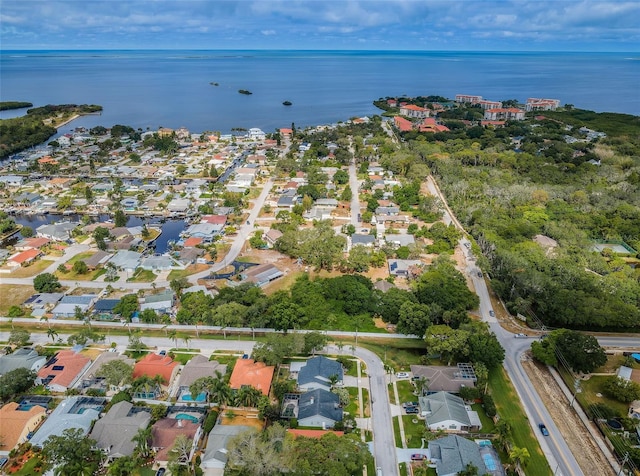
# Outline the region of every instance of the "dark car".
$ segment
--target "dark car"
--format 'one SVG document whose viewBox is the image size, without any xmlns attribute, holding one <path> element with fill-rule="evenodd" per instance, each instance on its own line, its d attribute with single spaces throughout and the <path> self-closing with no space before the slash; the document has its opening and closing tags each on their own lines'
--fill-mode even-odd
<svg viewBox="0 0 640 476">
<path fill-rule="evenodd" d="M 414 461 L 422 461 L 427 459 L 427 456 L 423 454 L 419 454 L 412 454 L 411 456 L 411 460 Z"/>
<path fill-rule="evenodd" d="M 543 424 L 541 423 L 538 425 L 541 432 L 544 436 L 549 436 L 549 433 L 547 427 Z"/>
<path fill-rule="evenodd" d="M 491 317 L 495 317 L 495 313 L 492 309 L 491 311 L 490 309 L 489 314 Z"/>
<path fill-rule="evenodd" d="M 419 408 L 414 406 L 409 406 L 404 408 L 407 414 L 418 414 L 419 412 Z"/>
<path fill-rule="evenodd" d="M 156 473 L 156 476 L 163 476 L 165 474 L 166 470 L 165 468 L 159 468 Z"/>
<path fill-rule="evenodd" d="M 0 458 L 0 469 L 4 467 L 7 463 L 8 462 L 8 458 L 7 457 L 4 457 Z"/>
<path fill-rule="evenodd" d="M 478 277 L 481 278 L 483 277 L 483 275 L 481 271 L 478 271 L 477 274 Z"/>
</svg>

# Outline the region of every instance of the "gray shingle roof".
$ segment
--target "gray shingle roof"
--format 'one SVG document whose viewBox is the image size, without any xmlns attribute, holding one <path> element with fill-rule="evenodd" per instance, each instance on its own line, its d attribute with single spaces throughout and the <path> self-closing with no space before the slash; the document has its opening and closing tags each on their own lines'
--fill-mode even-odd
<svg viewBox="0 0 640 476">
<path fill-rule="evenodd" d="M 96 440 L 98 448 L 108 450 L 109 456 L 119 457 L 132 455 L 136 445 L 132 440 L 139 430 L 147 427 L 151 419 L 150 409 L 142 407 L 137 407 L 142 411 L 137 411 L 130 402 L 122 401 L 114 405 L 105 416 L 96 422 L 92 431 L 89 437 Z"/>
<path fill-rule="evenodd" d="M 46 357 L 38 355 L 38 354 L 33 348 L 24 347 L 17 350 L 11 354 L 0 356 L 0 375 L 4 375 L 6 373 L 19 368 L 24 368 L 31 369 L 37 361 L 41 361 L 41 365 L 46 361 Z"/>
<path fill-rule="evenodd" d="M 307 360 L 307 363 L 300 370 L 298 374 L 298 385 L 305 385 L 310 388 L 316 388 L 310 386 L 316 384 L 318 388 L 330 388 L 329 378 L 333 375 L 338 375 L 338 381 L 343 381 L 343 372 L 342 365 L 336 361 L 322 356 L 318 356 Z"/>
<path fill-rule="evenodd" d="M 487 469 L 480 454 L 480 450 L 478 445 L 471 441 L 456 435 L 452 435 L 438 439 L 429 443 L 429 449 L 431 458 L 436 460 L 436 470 L 437 474 L 443 476 L 454 475 L 461 471 L 470 463 L 478 469 L 478 474 L 483 474 L 487 473 Z"/>
<path fill-rule="evenodd" d="M 300 420 L 318 415 L 325 417 L 334 421 L 341 421 L 343 417 L 343 410 L 339 405 L 339 399 L 338 395 L 322 389 L 315 389 L 301 395 L 298 404 L 298 420 Z"/>
<path fill-rule="evenodd" d="M 429 412 L 426 416 L 427 425 L 432 425 L 449 420 L 455 421 L 467 426 L 472 426 L 462 398 L 447 392 L 442 391 L 427 396 L 418 398 L 422 412 Z"/>
</svg>

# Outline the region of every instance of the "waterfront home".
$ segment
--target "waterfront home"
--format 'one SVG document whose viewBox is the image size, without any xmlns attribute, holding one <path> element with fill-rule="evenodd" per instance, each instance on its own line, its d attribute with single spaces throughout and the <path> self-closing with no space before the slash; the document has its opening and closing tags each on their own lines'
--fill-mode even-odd
<svg viewBox="0 0 640 476">
<path fill-rule="evenodd" d="M 143 269 L 157 272 L 170 270 L 175 267 L 182 267 L 169 256 L 167 255 L 161 255 L 159 256 L 149 256 L 142 258 L 139 267 Z"/>
<path fill-rule="evenodd" d="M 64 392 L 75 384 L 83 373 L 91 364 L 91 359 L 71 350 L 64 350 L 59 352 L 53 357 L 37 372 L 36 385 L 43 385 L 49 390 L 53 392 Z"/>
<path fill-rule="evenodd" d="M 144 300 L 140 307 L 141 311 L 148 309 L 152 309 L 158 313 L 168 313 L 172 308 L 175 302 L 174 299 L 174 294 L 171 289 L 167 289 L 157 294 L 148 295 L 143 298 Z"/>
<path fill-rule="evenodd" d="M 25 251 L 29 249 L 41 249 L 50 243 L 49 239 L 42 237 L 32 237 L 23 239 L 14 246 L 17 251 Z"/>
<path fill-rule="evenodd" d="M 220 224 L 213 224 L 206 222 L 200 223 L 191 225 L 182 233 L 186 236 L 198 238 L 201 238 L 203 243 L 208 243 L 213 241 L 214 237 L 218 235 L 224 229 L 224 225 Z"/>
<path fill-rule="evenodd" d="M 532 98 L 528 98 L 526 102 L 525 107 L 526 111 L 543 111 L 550 110 L 555 111 L 560 105 L 560 100 L 556 99 Z"/>
<path fill-rule="evenodd" d="M 88 437 L 96 441 L 96 447 L 102 450 L 106 454 L 107 462 L 120 457 L 131 456 L 136 448 L 137 443 L 132 440 L 137 435 L 139 430 L 147 428 L 151 420 L 151 409 L 147 407 L 133 406 L 132 402 L 120 401 L 111 407 L 109 411 L 99 420 L 95 424 Z"/>
<path fill-rule="evenodd" d="M 178 257 L 177 259 L 183 266 L 187 266 L 195 263 L 199 261 L 201 257 L 205 254 L 205 250 L 200 248 L 190 247 L 186 247 L 178 252 Z M 191 240 L 193 238 L 189 238 L 187 241 Z"/>
<path fill-rule="evenodd" d="M 105 398 L 100 398 L 80 396 L 76 396 L 66 398 L 56 407 L 48 418 L 42 425 L 30 441 L 33 446 L 42 447 L 46 440 L 52 435 L 62 436 L 65 429 L 79 429 L 86 435 L 91 427 L 92 423 L 97 420 L 106 402 Z"/>
<path fill-rule="evenodd" d="M 465 404 L 462 398 L 444 391 L 440 391 L 426 396 L 419 396 L 418 400 L 421 414 L 425 418 L 426 426 L 432 431 L 436 431 L 441 430 L 449 432 L 455 432 L 477 430 L 482 426 L 478 414 Z"/>
<path fill-rule="evenodd" d="M 429 117 L 429 110 L 419 106 L 411 104 L 407 104 L 400 107 L 400 115 L 413 118 L 417 118 L 421 119 L 424 118 Z"/>
<path fill-rule="evenodd" d="M 301 394 L 298 403 L 297 419 L 299 426 L 325 429 L 334 427 L 335 424 L 343 419 L 343 410 L 340 404 L 340 400 L 337 394 L 318 388 Z"/>
<path fill-rule="evenodd" d="M 25 405 L 14 402 L 9 402 L 0 409 L 0 456 L 7 456 L 9 452 L 21 444 L 27 442 L 31 433 L 36 430 L 40 423 L 46 416 L 46 408 L 38 405 Z"/>
<path fill-rule="evenodd" d="M 24 368 L 31 371 L 36 372 L 42 368 L 46 362 L 46 357 L 40 355 L 33 349 L 29 347 L 24 347 L 15 350 L 13 353 L 0 356 L 0 376 L 19 368 Z"/>
<path fill-rule="evenodd" d="M 175 361 L 170 357 L 166 355 L 161 355 L 153 353 L 149 353 L 134 365 L 133 378 L 135 379 L 142 376 L 147 376 L 153 378 L 159 375 L 162 379 L 163 386 L 169 386 L 179 370 L 179 363 Z"/>
<path fill-rule="evenodd" d="M 173 198 L 167 206 L 167 211 L 174 213 L 184 213 L 188 210 L 191 203 L 190 199 L 182 198 Z"/>
<path fill-rule="evenodd" d="M 275 366 L 268 366 L 262 362 L 256 362 L 252 359 L 241 359 L 237 360 L 230 378 L 229 384 L 232 389 L 237 390 L 244 386 L 251 386 L 261 391 L 263 395 L 268 395 L 274 375 Z"/>
<path fill-rule="evenodd" d="M 223 214 L 219 214 L 221 215 L 206 215 L 202 216 L 201 221 L 201 223 L 206 223 L 216 225 L 226 225 L 227 220 L 227 216 Z"/>
<path fill-rule="evenodd" d="M 59 241 L 66 242 L 71 240 L 71 231 L 80 225 L 80 222 L 56 222 L 58 223 L 44 224 L 36 228 L 36 232 L 37 236 L 44 237 L 54 241 Z"/>
</svg>

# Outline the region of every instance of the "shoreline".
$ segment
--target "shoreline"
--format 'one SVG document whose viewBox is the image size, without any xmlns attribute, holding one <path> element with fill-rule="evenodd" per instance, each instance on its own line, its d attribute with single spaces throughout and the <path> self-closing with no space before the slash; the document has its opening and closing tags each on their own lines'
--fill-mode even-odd
<svg viewBox="0 0 640 476">
<path fill-rule="evenodd" d="M 75 120 L 80 117 L 80 114 L 75 114 L 68 119 L 59 124 L 56 124 L 55 128 L 57 129 L 57 130 Z"/>
</svg>

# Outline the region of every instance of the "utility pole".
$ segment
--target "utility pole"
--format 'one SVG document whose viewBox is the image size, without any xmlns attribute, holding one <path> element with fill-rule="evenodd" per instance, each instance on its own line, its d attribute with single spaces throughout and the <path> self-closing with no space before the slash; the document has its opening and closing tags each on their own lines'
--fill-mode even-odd
<svg viewBox="0 0 640 476">
<path fill-rule="evenodd" d="M 624 467 L 629 457 L 629 453 L 627 451 L 620 466 L 620 469 L 616 476 L 622 476 L 624 473 Z"/>
</svg>

